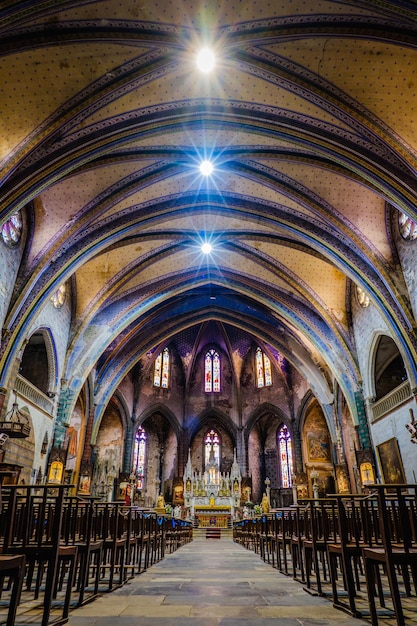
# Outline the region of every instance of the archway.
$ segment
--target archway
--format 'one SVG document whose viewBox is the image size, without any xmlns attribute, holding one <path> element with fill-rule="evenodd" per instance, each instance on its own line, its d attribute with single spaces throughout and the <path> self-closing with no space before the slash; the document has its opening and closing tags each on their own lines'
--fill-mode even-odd
<svg viewBox="0 0 417 626">
<path fill-rule="evenodd" d="M 313 498 L 313 485 L 317 483 L 318 495 L 322 497 L 327 493 L 334 493 L 335 489 L 332 443 L 326 420 L 322 409 L 317 401 L 313 400 L 307 407 L 302 428 L 302 450 L 309 488 L 309 496 Z"/>
</svg>

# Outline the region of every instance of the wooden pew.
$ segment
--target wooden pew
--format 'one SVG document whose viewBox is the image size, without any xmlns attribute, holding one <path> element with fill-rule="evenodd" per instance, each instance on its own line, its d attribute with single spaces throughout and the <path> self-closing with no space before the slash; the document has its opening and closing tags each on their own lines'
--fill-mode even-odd
<svg viewBox="0 0 417 626">
<path fill-rule="evenodd" d="M 26 579 L 26 589 L 31 591 L 33 579 L 35 579 L 34 598 L 38 599 L 43 588 L 42 619 L 42 626 L 46 626 L 50 623 L 52 602 L 57 594 L 60 569 L 64 568 L 66 575 L 65 590 L 62 613 L 53 623 L 58 624 L 67 622 L 77 559 L 77 547 L 64 544 L 61 540 L 61 531 L 65 492 L 69 486 L 58 485 L 34 486 L 11 485 L 7 487 L 8 499 L 6 510 L 6 530 L 3 542 L 3 554 L 24 555 L 27 564 Z M 42 580 L 46 576 L 44 586 Z"/>
<path fill-rule="evenodd" d="M 378 626 L 378 613 L 375 600 L 375 587 L 377 583 L 377 574 L 386 577 L 389 587 L 393 608 L 398 626 L 405 626 L 405 621 L 399 583 L 400 578 L 406 596 L 417 595 L 417 485 L 413 484 L 395 485 L 380 484 L 371 486 L 377 493 L 380 535 L 382 540 L 382 546 L 363 547 L 363 553 L 370 613 L 373 626 Z M 381 607 L 385 607 L 385 598 L 379 586 L 378 595 Z M 414 594 L 410 583 L 410 573 L 413 580 Z"/>
</svg>

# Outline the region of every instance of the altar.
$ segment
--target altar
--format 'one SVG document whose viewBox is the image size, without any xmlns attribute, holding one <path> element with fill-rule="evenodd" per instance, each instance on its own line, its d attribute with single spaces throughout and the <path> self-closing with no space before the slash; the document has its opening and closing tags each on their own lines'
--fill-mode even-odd
<svg viewBox="0 0 417 626">
<path fill-rule="evenodd" d="M 188 516 L 196 521 L 199 528 L 213 527 L 218 528 L 227 528 L 234 515 L 236 508 L 240 507 L 241 493 L 241 475 L 235 452 L 233 464 L 230 473 L 220 473 L 214 454 L 210 454 L 209 462 L 204 473 L 192 471 L 190 451 L 183 478 L 184 484 L 184 503 L 187 508 Z"/>
</svg>

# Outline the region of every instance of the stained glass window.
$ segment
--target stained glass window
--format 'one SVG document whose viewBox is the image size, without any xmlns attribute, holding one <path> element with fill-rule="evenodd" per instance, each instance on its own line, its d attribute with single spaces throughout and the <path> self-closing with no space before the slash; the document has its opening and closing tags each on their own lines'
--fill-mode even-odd
<svg viewBox="0 0 417 626">
<path fill-rule="evenodd" d="M 257 387 L 261 388 L 265 386 L 272 386 L 272 376 L 271 363 L 269 357 L 258 347 L 256 351 L 255 359 L 256 361 L 256 371 Z"/>
<path fill-rule="evenodd" d="M 154 370 L 154 386 L 164 388 L 168 388 L 169 382 L 169 375 L 170 357 L 168 348 L 166 348 L 160 353 L 159 353 L 155 361 Z"/>
<path fill-rule="evenodd" d="M 54 293 L 51 298 L 51 300 L 55 308 L 60 309 L 64 305 L 66 297 L 66 285 L 62 284 Z"/>
<path fill-rule="evenodd" d="M 136 475 L 137 481 L 136 485 L 137 489 L 142 489 L 144 486 L 145 468 L 146 450 L 147 436 L 145 431 L 141 426 L 137 433 L 135 438 L 134 451 L 134 471 Z"/>
<path fill-rule="evenodd" d="M 205 392 L 220 392 L 220 358 L 218 353 L 214 349 L 210 349 L 206 354 L 205 359 Z"/>
<path fill-rule="evenodd" d="M 206 467 L 213 459 L 219 467 L 220 463 L 220 438 L 217 432 L 212 429 L 210 432 L 208 432 L 205 438 L 205 465 Z M 214 455 L 212 460 L 211 455 Z"/>
<path fill-rule="evenodd" d="M 22 232 L 23 224 L 21 215 L 20 210 L 5 221 L 1 227 L 1 232 L 3 240 L 7 245 L 12 246 L 16 245 L 20 240 Z"/>
<path fill-rule="evenodd" d="M 408 240 L 413 240 L 417 239 L 417 223 L 409 217 L 403 212 L 398 212 L 398 222 L 400 233 L 403 239 Z"/>
<path fill-rule="evenodd" d="M 363 308 L 367 308 L 370 304 L 370 298 L 366 291 L 359 286 L 357 284 L 356 288 L 356 292 L 357 298 L 359 305 Z"/>
<path fill-rule="evenodd" d="M 281 479 L 281 484 L 283 488 L 288 488 L 292 486 L 291 476 L 293 472 L 293 466 L 292 447 L 291 436 L 286 425 L 282 425 L 278 432 L 278 445 L 280 461 Z"/>
</svg>

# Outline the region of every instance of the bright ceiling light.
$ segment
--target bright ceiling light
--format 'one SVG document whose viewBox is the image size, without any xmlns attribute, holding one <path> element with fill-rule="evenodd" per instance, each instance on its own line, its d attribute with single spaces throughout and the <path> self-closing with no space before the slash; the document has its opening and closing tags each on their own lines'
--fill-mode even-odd
<svg viewBox="0 0 417 626">
<path fill-rule="evenodd" d="M 214 67 L 215 63 L 215 57 L 213 52 L 208 48 L 204 48 L 197 54 L 197 65 L 201 72 L 208 73 L 212 71 Z"/>
<path fill-rule="evenodd" d="M 212 250 L 212 246 L 210 243 L 206 242 L 202 244 L 201 249 L 204 254 L 210 254 Z"/>
<path fill-rule="evenodd" d="M 200 167 L 200 171 L 202 175 L 206 176 L 210 176 L 212 173 L 214 169 L 214 167 L 211 161 L 205 160 L 201 162 Z"/>
</svg>

